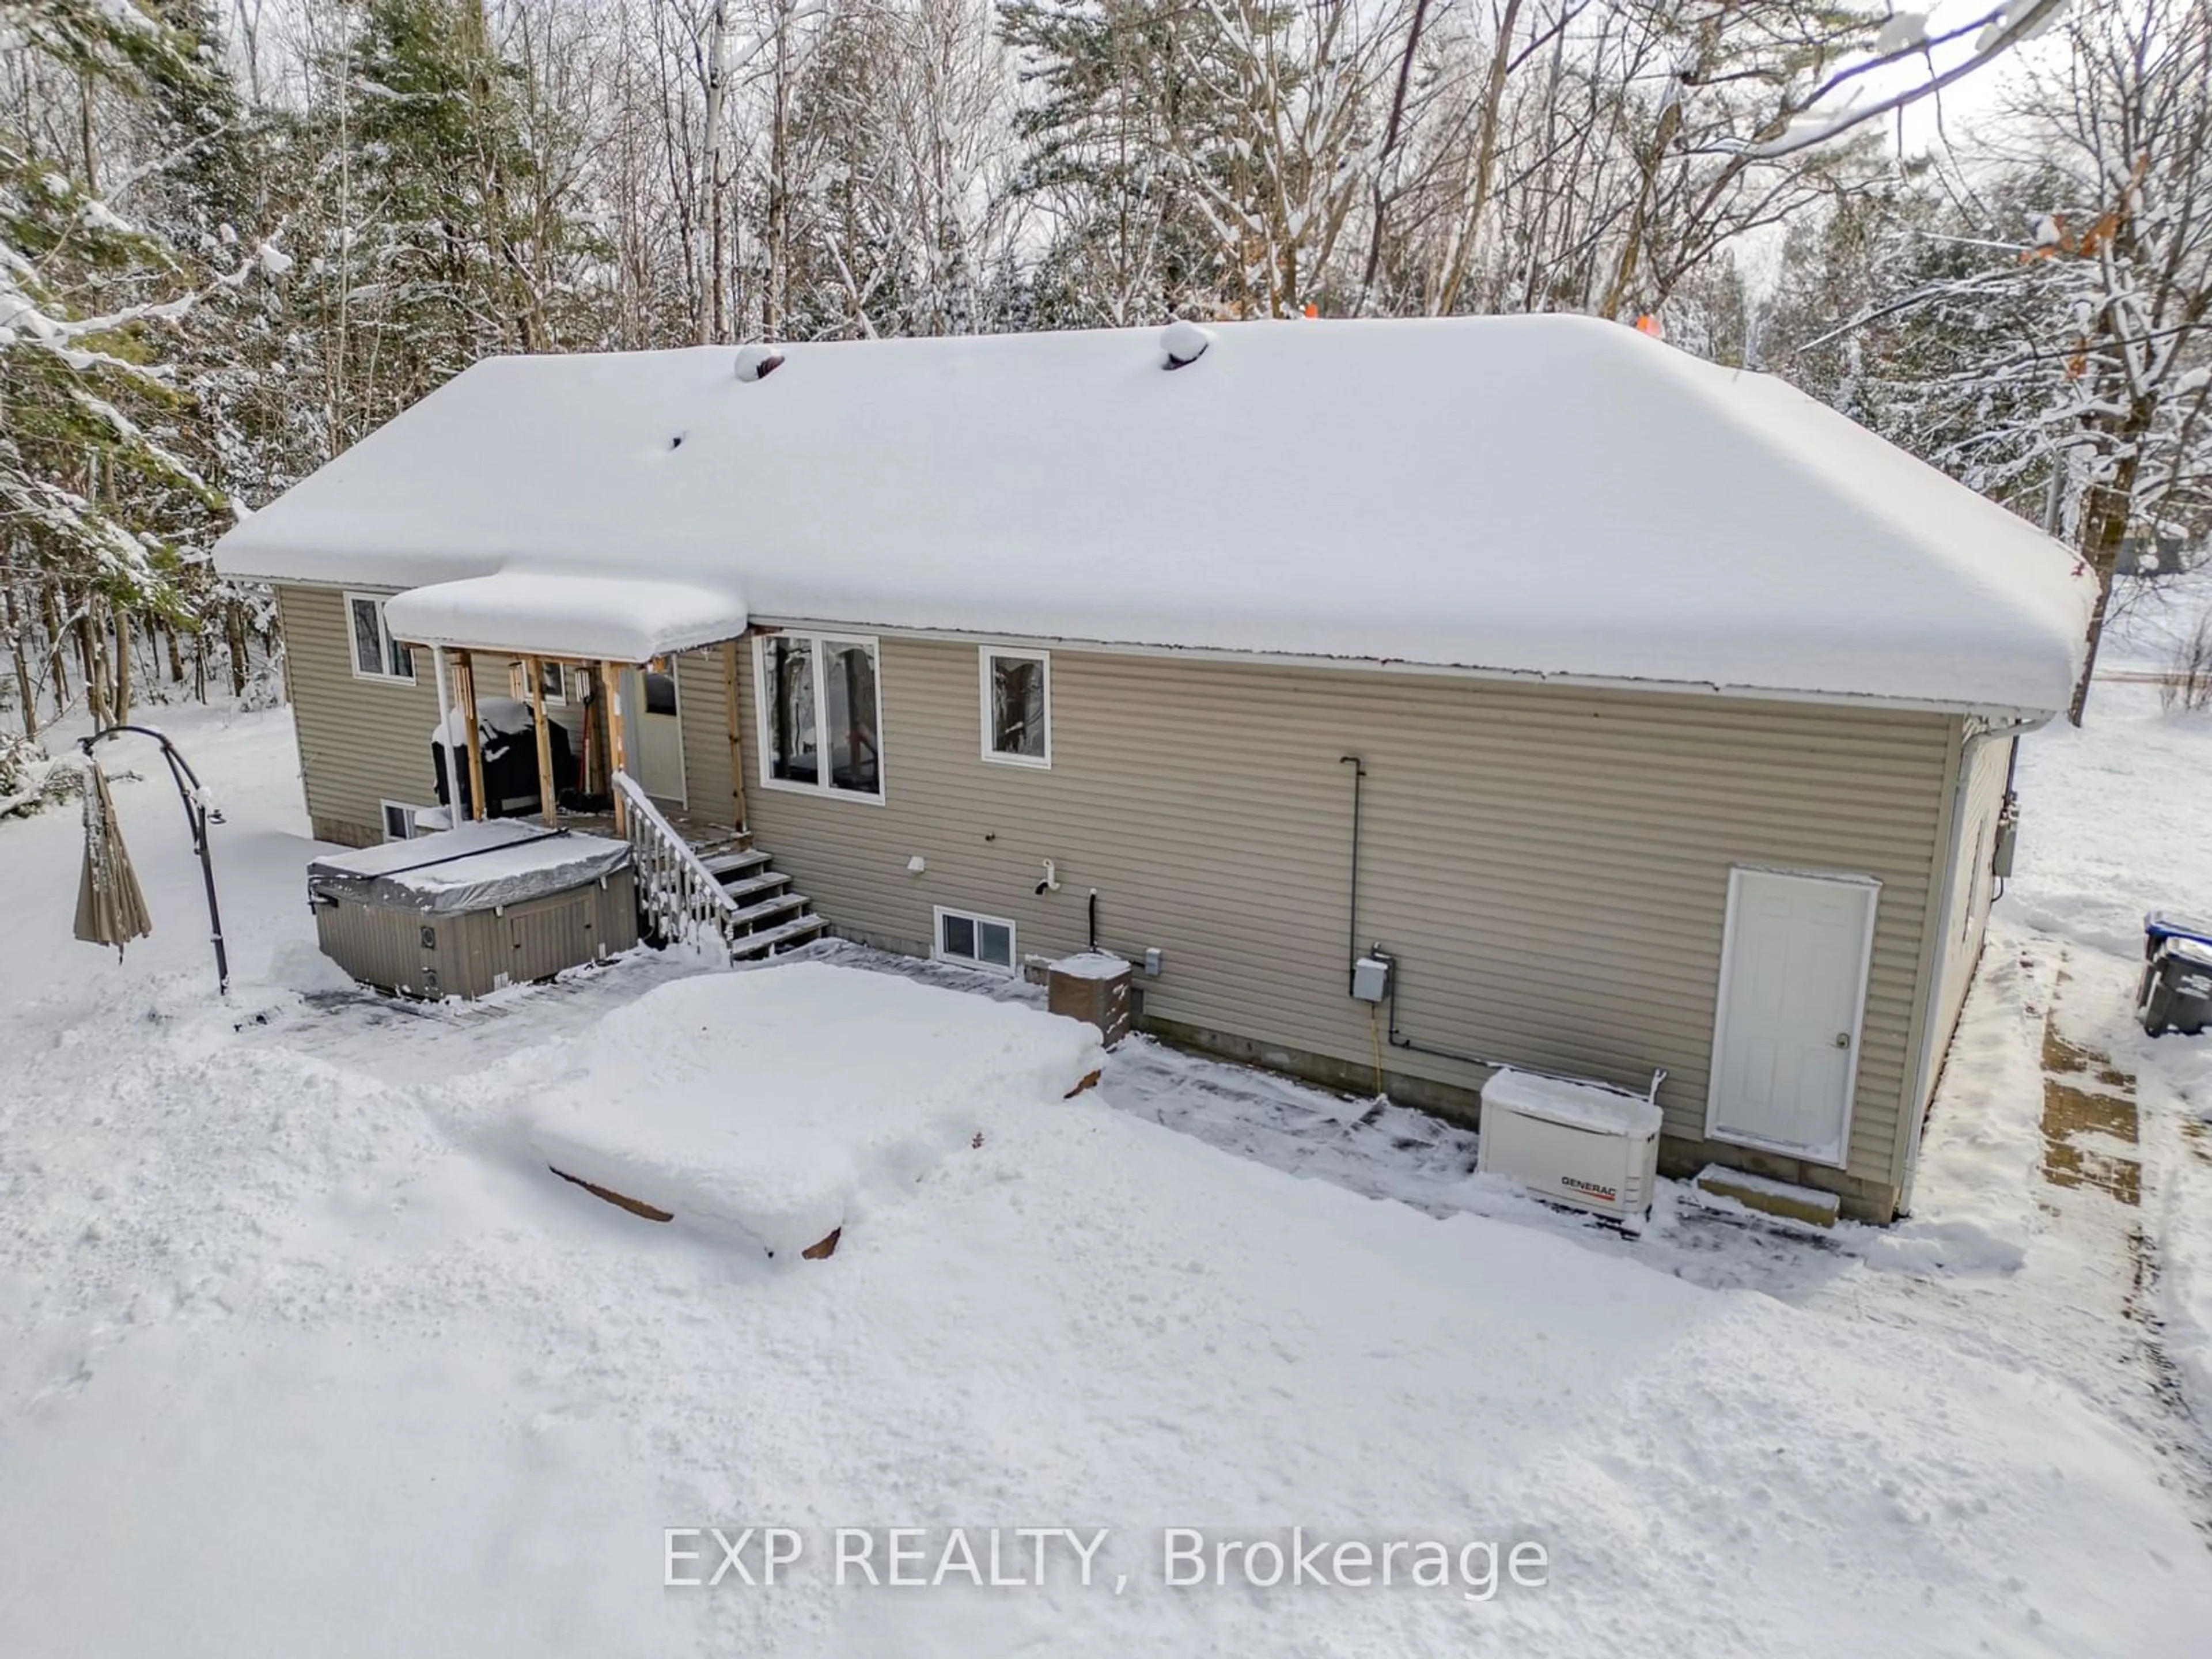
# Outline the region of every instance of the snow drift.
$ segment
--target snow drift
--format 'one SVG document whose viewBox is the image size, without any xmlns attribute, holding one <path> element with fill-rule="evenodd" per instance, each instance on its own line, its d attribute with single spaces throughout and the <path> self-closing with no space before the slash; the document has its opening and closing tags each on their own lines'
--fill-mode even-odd
<svg viewBox="0 0 2212 1659">
<path fill-rule="evenodd" d="M 993 1114 L 1059 1103 L 1103 1061 L 1097 1031 L 1080 1023 L 902 979 L 822 963 L 794 963 L 755 971 L 699 977 L 665 986 L 606 1018 L 591 1036 L 586 1062 L 558 1086 L 553 1104 L 533 1121 L 533 1144 L 559 1171 L 672 1213 L 679 1223 L 756 1243 L 775 1255 L 807 1249 L 844 1224 L 865 1194 L 908 1185 L 950 1151 L 971 1145 Z"/>
</svg>

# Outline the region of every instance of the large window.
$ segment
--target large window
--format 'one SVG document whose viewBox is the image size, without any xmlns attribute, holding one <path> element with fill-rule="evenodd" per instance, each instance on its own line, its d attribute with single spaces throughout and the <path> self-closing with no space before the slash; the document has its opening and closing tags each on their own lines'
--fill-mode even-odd
<svg viewBox="0 0 2212 1659">
<path fill-rule="evenodd" d="M 767 787 L 810 790 L 876 800 L 882 799 L 881 711 L 877 646 L 872 640 L 778 633 L 757 641 L 757 693 L 759 714 L 762 781 Z"/>
<path fill-rule="evenodd" d="M 1050 767 L 1050 665 L 1048 653 L 1001 650 L 986 647 L 981 649 L 983 757 L 988 760 L 1039 768 Z"/>
<path fill-rule="evenodd" d="M 1011 974 L 1015 965 L 1015 926 L 1013 921 L 937 908 L 935 913 L 937 938 L 935 954 L 939 959 L 963 965 Z"/>
<path fill-rule="evenodd" d="M 411 648 L 392 639 L 386 620 L 384 599 L 373 596 L 349 593 L 344 596 L 350 635 L 354 672 L 357 678 L 413 682 L 415 675 Z"/>
</svg>

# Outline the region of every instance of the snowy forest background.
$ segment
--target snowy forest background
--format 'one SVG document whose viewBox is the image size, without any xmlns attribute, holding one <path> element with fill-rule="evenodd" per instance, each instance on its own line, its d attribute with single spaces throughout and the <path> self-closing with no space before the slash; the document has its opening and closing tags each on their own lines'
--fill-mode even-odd
<svg viewBox="0 0 2212 1659">
<path fill-rule="evenodd" d="M 2198 556 L 2212 442 L 2212 0 L 2020 0 L 1924 17 L 1829 0 L 0 0 L 0 621 L 10 663 L 0 700 L 24 738 L 71 711 L 111 720 L 149 698 L 258 696 L 276 643 L 266 596 L 216 578 L 207 550 L 228 525 L 483 354 L 1072 327 L 1203 317 L 1402 315 L 1567 310 L 1644 323 L 1686 350 L 1780 374 L 2074 544 L 2097 565 Z M 1920 94 L 1968 71 L 1979 88 L 1969 121 Z"/>
</svg>

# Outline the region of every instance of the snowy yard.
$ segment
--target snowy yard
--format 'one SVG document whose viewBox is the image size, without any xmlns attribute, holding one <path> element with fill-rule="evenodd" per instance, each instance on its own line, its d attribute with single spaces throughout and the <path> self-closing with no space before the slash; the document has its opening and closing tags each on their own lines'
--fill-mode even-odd
<svg viewBox="0 0 2212 1659">
<path fill-rule="evenodd" d="M 414 1009 L 356 992 L 314 952 L 290 725 L 283 714 L 173 725 L 228 813 L 216 842 L 239 987 L 216 1003 L 190 856 L 151 753 L 111 749 L 118 804 L 157 923 L 124 964 L 68 939 L 79 844 L 73 809 L 0 824 L 0 902 L 15 927 L 0 974 L 0 1654 L 1454 1654 L 2199 1656 L 2212 1584 L 2212 1039 L 2146 1040 L 2127 1018 L 2144 908 L 2212 912 L 2212 720 L 2160 715 L 2147 687 L 2104 690 L 2087 732 L 2039 734 L 2023 757 L 2024 843 L 1937 1106 L 1910 1222 L 1802 1238 L 1694 1208 L 1666 1182 L 1653 1230 L 1634 1243 L 1473 1177 L 1471 1139 L 1437 1121 L 1132 1042 L 1091 1091 L 1062 1101 L 1024 1044 L 1054 1027 L 1018 988 L 830 946 L 816 956 L 981 995 L 924 997 L 915 1029 L 871 1052 L 802 986 L 836 983 L 829 968 L 768 967 L 750 1029 L 694 1030 L 726 991 L 653 954 L 465 1009 Z M 741 1077 L 804 1108 L 895 1077 L 922 1103 L 905 1133 L 847 1169 L 784 1148 L 848 1221 L 830 1260 L 770 1259 L 715 1219 L 757 1218 L 738 1157 L 717 1172 L 608 1130 L 615 1091 L 649 1093 L 690 1146 L 716 1081 Z M 668 1588 L 667 1528 L 794 1528 L 802 1551 L 772 1585 Z M 657 1227 L 548 1174 L 548 1146 L 702 1182 Z M 835 1528 L 868 1528 L 878 1575 L 902 1526 L 934 1589 L 835 1583 Z M 1449 1546 L 1449 1583 L 1345 1583 L 1395 1540 Z M 1267 1552 L 1213 1553 L 1225 1540 L 1288 1542 L 1299 1527 L 1328 1583 L 1266 1586 Z M 2130 1117 L 2075 1121 L 2045 1086 L 2078 1056 Z M 1164 1529 L 1202 1532 L 1207 1583 L 1170 1584 Z M 1045 1582 L 976 1586 L 948 1549 L 958 1525 L 985 1575 Z M 678 1576 L 714 1572 L 724 1552 L 684 1534 Z M 1533 1540 L 1545 1565 L 1512 1583 L 1506 1553 Z M 828 1046 L 818 1072 L 792 1060 L 813 1030 Z"/>
</svg>

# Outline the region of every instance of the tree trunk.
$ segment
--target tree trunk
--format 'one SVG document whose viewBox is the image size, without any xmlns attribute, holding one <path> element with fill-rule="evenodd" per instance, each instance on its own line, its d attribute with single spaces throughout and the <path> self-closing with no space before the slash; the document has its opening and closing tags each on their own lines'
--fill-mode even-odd
<svg viewBox="0 0 2212 1659">
<path fill-rule="evenodd" d="M 1482 216 L 1487 205 L 1495 166 L 1499 117 L 1510 64 L 1510 43 L 1522 0 L 1508 0 L 1500 24 L 1487 75 L 1474 171 L 1466 219 L 1438 295 L 1435 315 L 1451 315 L 1457 302 L 1461 288 L 1471 265 Z"/>
<path fill-rule="evenodd" d="M 32 649 L 27 606 L 19 602 L 13 582 L 0 583 L 0 607 L 3 607 L 9 647 L 21 705 L 21 718 L 26 738 L 35 742 L 39 734 L 35 690 L 29 666 Z"/>
<path fill-rule="evenodd" d="M 96 599 L 88 593 L 74 622 L 88 710 L 96 727 L 103 727 L 112 723 L 107 718 L 104 680 L 92 617 Z"/>
<path fill-rule="evenodd" d="M 2094 575 L 2098 588 L 2088 627 L 2083 665 L 2068 710 L 2068 720 L 2078 728 L 2082 723 L 2109 604 L 2111 587 L 2130 520 L 2139 463 L 2141 439 L 2150 425 L 2152 410 L 2142 399 L 2132 404 L 2116 436 L 2118 453 L 2111 477 L 2091 486 L 2087 495 L 2081 552 Z"/>
<path fill-rule="evenodd" d="M 233 696 L 242 698 L 246 693 L 248 665 L 248 632 L 242 603 L 234 597 L 225 602 L 225 623 L 230 657 L 230 673 Z"/>
<path fill-rule="evenodd" d="M 116 604 L 112 608 L 115 653 L 115 672 L 112 708 L 116 723 L 128 721 L 131 708 L 132 697 L 133 636 L 127 605 Z"/>
<path fill-rule="evenodd" d="M 724 145 L 727 26 L 726 4 L 717 3 L 713 9 L 708 53 L 704 147 L 708 172 L 710 249 L 706 300 L 700 316 L 699 344 L 720 343 L 727 340 L 727 234 L 726 161 Z"/>
<path fill-rule="evenodd" d="M 51 684 L 56 720 L 65 718 L 70 696 L 67 672 L 64 633 L 52 583 L 42 586 L 40 599 L 49 656 Z"/>
</svg>

